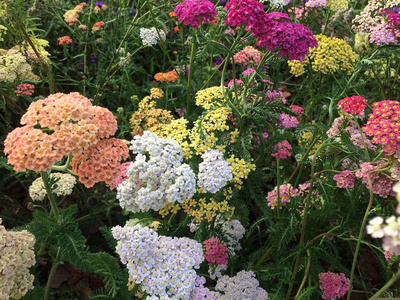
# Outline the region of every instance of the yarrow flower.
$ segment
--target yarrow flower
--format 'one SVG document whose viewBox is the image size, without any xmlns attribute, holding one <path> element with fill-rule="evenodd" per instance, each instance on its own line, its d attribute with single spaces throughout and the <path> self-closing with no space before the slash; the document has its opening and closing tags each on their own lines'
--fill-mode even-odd
<svg viewBox="0 0 400 300">
<path fill-rule="evenodd" d="M 208 239 L 203 242 L 204 246 L 204 255 L 205 259 L 209 264 L 226 265 L 228 264 L 228 250 L 227 246 L 223 243 L 221 243 L 219 239 L 214 237 Z"/>
<path fill-rule="evenodd" d="M 199 165 L 198 184 L 205 192 L 216 193 L 223 187 L 232 179 L 232 173 L 229 166 L 228 162 L 223 159 L 223 153 L 217 150 L 210 150 L 200 156 L 203 160 Z"/>
<path fill-rule="evenodd" d="M 1 259 L 0 266 L 0 297 L 5 300 L 22 298 L 28 291 L 33 289 L 34 276 L 29 273 L 29 268 L 35 265 L 35 254 L 33 250 L 35 242 L 35 237 L 30 233 L 25 230 L 19 232 L 13 231 L 7 231 L 4 226 L 1 225 L 2 221 L 0 218 L 0 255 Z"/>
<path fill-rule="evenodd" d="M 298 119 L 294 116 L 291 116 L 285 113 L 281 113 L 280 115 L 279 113 L 279 120 L 280 126 L 281 126 L 286 129 L 295 128 L 297 127 L 299 123 Z"/>
<path fill-rule="evenodd" d="M 245 77 L 249 76 L 254 73 L 255 73 L 255 70 L 253 68 L 249 68 L 245 70 L 242 72 L 243 77 L 244 76 Z"/>
<path fill-rule="evenodd" d="M 94 24 L 92 28 L 92 33 L 94 33 L 101 30 L 105 24 L 103 21 L 101 21 L 94 23 Z"/>
<path fill-rule="evenodd" d="M 350 171 L 348 170 L 344 170 L 346 171 L 343 171 L 339 174 L 334 175 L 333 178 L 336 182 L 337 186 L 340 188 L 354 188 L 355 184 L 355 178 L 354 174 Z"/>
<path fill-rule="evenodd" d="M 299 194 L 298 190 L 292 187 L 291 184 L 284 184 L 279 186 L 279 194 L 280 204 L 279 208 L 281 209 L 289 203 L 290 203 L 290 199 L 293 197 L 299 196 Z M 278 201 L 277 188 L 276 186 L 272 191 L 268 192 L 268 194 L 266 198 L 268 205 L 271 209 L 275 209 L 278 205 Z"/>
<path fill-rule="evenodd" d="M 389 154 L 391 154 L 400 149 L 400 102 L 392 100 L 386 100 L 382 101 L 372 103 L 373 112 L 368 117 L 367 125 L 366 123 L 362 129 L 365 134 L 372 137 L 372 142 L 383 146 L 383 151 Z"/>
<path fill-rule="evenodd" d="M 127 174 L 127 167 L 132 163 L 130 162 L 125 162 L 120 165 L 120 170 L 118 175 L 115 179 L 114 182 L 108 187 L 112 190 L 116 188 L 117 188 L 117 186 L 127 179 L 128 179 Z"/>
<path fill-rule="evenodd" d="M 290 105 L 290 109 L 299 116 L 303 115 L 304 113 L 304 108 L 300 106 L 296 105 Z"/>
<path fill-rule="evenodd" d="M 321 284 L 320 287 L 323 292 L 322 298 L 327 299 L 334 300 L 343 297 L 349 289 L 350 280 L 342 273 L 339 274 L 330 272 L 324 273 L 319 273 L 319 280 Z"/>
<path fill-rule="evenodd" d="M 51 188 L 52 192 L 58 196 L 66 196 L 71 194 L 75 185 L 77 181 L 73 175 L 66 173 L 51 173 L 50 178 Z M 29 189 L 29 194 L 32 200 L 37 201 L 43 201 L 47 193 L 45 188 L 41 177 L 40 177 L 33 181 Z"/>
<path fill-rule="evenodd" d="M 140 37 L 144 46 L 151 46 L 156 45 L 160 38 L 160 36 L 162 40 L 165 40 L 166 39 L 166 35 L 164 31 L 163 30 L 159 30 L 159 36 L 155 27 L 152 27 L 148 29 L 146 28 L 140 28 Z"/>
<path fill-rule="evenodd" d="M 164 139 L 160 138 L 155 134 L 145 130 L 142 136 L 135 136 L 131 143 L 130 149 L 136 156 L 135 161 L 128 166 L 127 173 L 128 179 L 122 182 L 117 188 L 117 198 L 119 199 L 121 207 L 133 212 L 145 212 L 151 209 L 158 211 L 164 207 L 167 202 L 177 202 L 181 203 L 187 198 L 191 198 L 195 192 L 195 175 L 190 166 L 186 164 L 182 164 L 183 154 L 180 146 L 173 139 Z"/>
<path fill-rule="evenodd" d="M 117 125 L 116 118 L 108 109 L 92 105 L 89 99 L 77 93 L 66 94 L 58 93 L 50 96 L 44 99 L 31 103 L 26 112 L 21 119 L 22 127 L 17 128 L 9 133 L 4 143 L 5 148 L 4 151 L 8 158 L 8 163 L 14 166 L 15 171 L 24 171 L 28 169 L 38 172 L 49 169 L 53 164 L 69 154 L 78 155 L 90 146 L 97 143 L 101 139 L 109 137 L 115 133 L 117 129 Z"/>
<path fill-rule="evenodd" d="M 178 4 L 175 9 L 174 12 L 177 17 L 179 22 L 183 22 L 186 25 L 190 25 L 194 28 L 197 28 L 203 22 L 211 22 L 217 17 L 217 13 L 214 7 L 213 3 L 207 0 L 184 0 L 184 2 Z"/>
<path fill-rule="evenodd" d="M 273 149 L 274 153 L 270 155 L 278 159 L 285 159 L 291 156 L 291 152 L 290 151 L 292 148 L 288 141 L 286 140 L 282 142 L 280 142 L 273 147 Z"/>
<path fill-rule="evenodd" d="M 219 86 L 216 86 L 212 87 L 200 90 L 197 92 L 195 97 L 196 103 L 197 106 L 201 106 L 205 109 L 208 110 L 212 108 L 213 107 L 218 107 L 222 105 L 222 100 L 224 99 L 221 87 Z"/>
<path fill-rule="evenodd" d="M 169 297 L 176 297 L 176 299 L 189 300 L 192 292 L 195 286 L 195 282 L 197 275 L 194 269 L 198 269 L 201 263 L 204 259 L 203 254 L 202 245 L 194 240 L 185 237 L 181 238 L 158 235 L 156 231 L 138 224 L 135 225 L 133 221 L 128 221 L 124 227 L 117 226 L 112 228 L 112 232 L 113 236 L 117 241 L 116 251 L 120 257 L 122 263 L 127 266 L 130 278 L 137 284 L 141 284 L 141 289 L 148 294 L 155 297 L 149 299 L 161 299 L 155 296 L 163 297 L 165 299 L 173 299 Z"/>
<path fill-rule="evenodd" d="M 228 88 L 232 88 L 234 85 L 234 81 L 236 85 L 239 86 L 243 86 L 244 84 L 244 82 L 240 79 L 235 79 L 235 82 L 232 78 L 228 83 L 227 86 Z"/>
<path fill-rule="evenodd" d="M 11 83 L 18 82 L 18 83 L 22 80 L 27 80 L 38 81 L 39 77 L 32 72 L 32 68 L 27 61 L 27 58 L 23 54 L 23 53 L 16 49 L 11 49 L 7 50 L 3 49 L 0 49 L 0 82 L 6 82 Z"/>
<path fill-rule="evenodd" d="M 234 59 L 235 63 L 239 64 L 246 65 L 250 64 L 259 65 L 261 61 L 261 52 L 253 47 L 254 46 L 246 46 L 245 48 L 234 55 Z"/>
<path fill-rule="evenodd" d="M 305 3 L 305 7 L 309 8 L 320 7 L 326 7 L 332 10 L 340 10 L 347 9 L 348 5 L 348 0 L 309 0 Z"/>
<path fill-rule="evenodd" d="M 71 44 L 73 43 L 73 40 L 68 36 L 64 36 L 57 39 L 59 45 L 61 46 Z"/>
<path fill-rule="evenodd" d="M 338 106 L 346 113 L 355 114 L 360 114 L 363 112 L 367 105 L 368 100 L 362 97 L 363 96 L 358 96 L 354 95 L 356 96 L 347 97 L 343 99 L 338 102 Z"/>
<path fill-rule="evenodd" d="M 383 198 L 387 198 L 391 194 L 394 183 L 392 180 L 380 172 L 375 171 L 385 167 L 386 165 L 385 161 L 379 161 L 375 163 L 367 162 L 360 164 L 360 169 L 355 173 L 356 177 L 361 178 L 368 189 L 370 188 L 368 179 L 368 175 L 370 177 L 372 188 L 373 193 L 378 195 Z"/>
<path fill-rule="evenodd" d="M 128 158 L 129 150 L 125 143 L 122 140 L 114 138 L 107 139 L 104 139 L 84 150 L 82 154 L 73 157 L 71 163 L 72 171 L 79 176 L 79 181 L 85 185 L 88 189 L 98 182 L 104 182 L 109 186 L 113 184 L 120 172 L 120 163 L 122 159 Z"/>
<path fill-rule="evenodd" d="M 72 10 L 68 10 L 63 16 L 65 21 L 67 22 L 69 26 L 73 26 L 78 20 L 79 14 L 82 14 L 83 12 L 83 8 L 87 6 L 88 4 L 84 2 L 83 2 L 73 8 Z"/>
<path fill-rule="evenodd" d="M 34 94 L 34 90 L 35 86 L 32 84 L 26 84 L 22 83 L 17 86 L 15 91 L 14 92 L 16 96 L 30 96 Z"/>
<path fill-rule="evenodd" d="M 165 82 L 170 83 L 168 82 L 173 82 L 177 81 L 179 77 L 175 70 L 174 72 L 174 70 L 164 73 L 156 73 L 154 77 L 155 79 L 156 80 L 160 82 Z"/>
</svg>

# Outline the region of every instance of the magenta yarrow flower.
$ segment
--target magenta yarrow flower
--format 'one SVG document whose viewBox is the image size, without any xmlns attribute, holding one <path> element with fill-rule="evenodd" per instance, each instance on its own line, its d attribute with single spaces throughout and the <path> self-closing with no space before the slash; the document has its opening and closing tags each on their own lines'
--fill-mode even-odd
<svg viewBox="0 0 400 300">
<path fill-rule="evenodd" d="M 323 292 L 322 299 L 330 299 L 332 300 L 343 297 L 349 289 L 350 280 L 342 273 L 339 274 L 330 272 L 324 273 L 319 273 L 319 280 L 321 284 L 320 287 Z"/>
<path fill-rule="evenodd" d="M 253 68 L 249 68 L 245 70 L 242 72 L 243 77 L 244 76 L 245 77 L 249 76 L 254 73 L 255 73 L 255 70 Z"/>
<path fill-rule="evenodd" d="M 213 3 L 207 0 L 185 0 L 184 2 L 177 5 L 174 12 L 178 18 L 178 22 L 182 22 L 186 25 L 190 25 L 194 28 L 197 28 L 203 22 L 209 22 L 213 20 L 217 17 L 217 13 L 214 7 Z"/>
<path fill-rule="evenodd" d="M 280 126 L 286 129 L 295 128 L 298 126 L 299 122 L 295 116 L 291 116 L 285 113 L 281 113 L 280 115 L 279 113 L 279 120 Z"/>
</svg>

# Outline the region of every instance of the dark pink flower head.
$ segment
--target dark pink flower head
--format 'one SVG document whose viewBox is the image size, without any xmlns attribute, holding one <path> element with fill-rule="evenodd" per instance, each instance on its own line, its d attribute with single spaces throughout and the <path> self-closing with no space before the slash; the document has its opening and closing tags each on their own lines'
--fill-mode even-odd
<svg viewBox="0 0 400 300">
<path fill-rule="evenodd" d="M 318 46 L 317 40 L 316 39 L 309 28 L 300 24 L 288 22 L 290 19 L 287 14 L 274 12 L 275 13 L 266 14 L 262 19 L 261 17 L 256 30 L 253 30 L 253 35 L 257 40 L 257 45 L 266 47 L 267 50 L 272 51 L 279 48 L 278 54 L 282 57 L 288 56 L 289 60 L 298 60 L 303 61 L 305 57 L 308 53 L 310 48 L 314 48 Z"/>
<path fill-rule="evenodd" d="M 296 105 L 292 104 L 294 105 L 290 105 L 290 109 L 299 116 L 300 116 L 304 114 L 304 108 L 300 106 Z"/>
<path fill-rule="evenodd" d="M 352 114 L 359 114 L 363 112 L 367 105 L 367 99 L 366 99 L 361 96 L 358 96 L 354 95 L 356 96 L 347 97 L 343 99 L 338 102 L 338 105 L 344 112 Z"/>
<path fill-rule="evenodd" d="M 203 242 L 204 246 L 204 256 L 207 262 L 210 264 L 227 265 L 228 263 L 228 251 L 227 246 L 223 243 L 220 242 L 218 238 L 213 237 Z"/>
<path fill-rule="evenodd" d="M 217 13 L 214 7 L 213 3 L 207 0 L 185 0 L 184 2 L 177 5 L 174 12 L 178 18 L 178 22 L 182 22 L 186 25 L 190 25 L 194 28 L 197 28 L 203 22 L 208 22 L 212 21 L 217 17 Z"/>
<path fill-rule="evenodd" d="M 400 13 L 395 11 L 385 10 L 383 10 L 379 13 L 382 13 L 387 14 L 389 21 L 390 24 L 396 26 L 400 26 Z"/>
<path fill-rule="evenodd" d="M 258 26 L 259 19 L 263 17 L 265 13 L 263 6 L 264 5 L 255 0 L 232 0 L 225 6 L 225 10 L 227 10 L 227 18 L 225 19 L 225 23 L 233 27 L 239 26 L 245 24 L 246 26 L 246 30 L 252 30 L 256 25 Z"/>
<path fill-rule="evenodd" d="M 343 297 L 349 289 L 350 280 L 342 273 L 338 274 L 336 273 L 329 272 L 325 273 L 319 273 L 319 280 L 321 284 L 320 287 L 323 292 L 322 299 L 330 299 L 332 300 Z"/>
<path fill-rule="evenodd" d="M 345 170 L 340 173 L 333 176 L 333 178 L 336 182 L 337 186 L 340 188 L 354 188 L 355 184 L 355 178 L 354 174 L 350 171 L 349 170 Z"/>
</svg>

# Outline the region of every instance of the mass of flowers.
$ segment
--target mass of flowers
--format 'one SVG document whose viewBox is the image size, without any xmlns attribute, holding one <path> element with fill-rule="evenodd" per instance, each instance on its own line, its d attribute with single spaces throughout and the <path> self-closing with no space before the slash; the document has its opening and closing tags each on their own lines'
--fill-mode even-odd
<svg viewBox="0 0 400 300">
<path fill-rule="evenodd" d="M 80 299 L 201 300 L 400 299 L 400 59 L 400 0 L 304 0 L 272 0 L 70 1 L 14 1 L 0 1 L 0 299 Z"/>
</svg>

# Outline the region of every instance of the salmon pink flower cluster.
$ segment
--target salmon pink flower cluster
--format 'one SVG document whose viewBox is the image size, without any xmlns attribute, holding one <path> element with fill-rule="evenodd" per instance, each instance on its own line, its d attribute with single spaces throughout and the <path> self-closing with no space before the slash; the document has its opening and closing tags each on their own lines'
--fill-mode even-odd
<svg viewBox="0 0 400 300">
<path fill-rule="evenodd" d="M 340 173 L 333 176 L 333 178 L 336 182 L 337 186 L 340 188 L 354 188 L 355 184 L 355 177 L 353 173 L 349 170 L 345 170 Z"/>
<path fill-rule="evenodd" d="M 289 203 L 290 203 L 291 198 L 298 196 L 299 196 L 299 191 L 291 186 L 291 184 L 287 183 L 289 184 L 284 184 L 279 186 L 279 196 L 280 204 L 279 208 L 281 209 Z M 275 209 L 278 205 L 278 197 L 277 192 L 278 190 L 276 186 L 272 191 L 268 192 L 268 194 L 266 198 L 268 205 L 271 209 Z"/>
<path fill-rule="evenodd" d="M 168 82 L 173 82 L 177 81 L 179 77 L 175 70 L 164 73 L 156 73 L 154 77 L 155 79 L 156 80 L 160 82 L 165 82 L 170 83 Z"/>
<path fill-rule="evenodd" d="M 116 117 L 107 109 L 101 107 L 93 106 L 89 99 L 77 93 L 66 94 L 58 93 L 32 103 L 28 108 L 27 112 L 21 117 L 21 124 L 25 126 L 16 129 L 9 133 L 4 143 L 5 147 L 4 151 L 8 156 L 8 163 L 14 166 L 14 170 L 19 171 L 24 171 L 27 169 L 39 172 L 50 169 L 53 164 L 69 154 L 78 155 L 101 139 L 109 137 L 115 133 L 117 129 Z"/>
<path fill-rule="evenodd" d="M 362 129 L 365 134 L 372 137 L 372 142 L 383 146 L 383 151 L 389 154 L 393 154 L 395 151 L 400 150 L 400 102 L 393 100 L 385 100 L 383 101 L 375 102 L 372 104 L 373 112 L 367 117 L 369 117 L 367 122 Z"/>
<path fill-rule="evenodd" d="M 178 21 L 182 22 L 186 25 L 190 25 L 194 28 L 199 27 L 202 22 L 211 22 L 217 17 L 217 13 L 214 7 L 213 3 L 207 0 L 183 0 L 185 1 L 177 5 L 174 11 L 175 15 L 178 17 Z"/>
<path fill-rule="evenodd" d="M 253 47 L 254 46 L 246 46 L 245 48 L 234 55 L 234 59 L 235 63 L 240 64 L 246 65 L 250 64 L 259 65 L 261 61 L 261 52 Z"/>
<path fill-rule="evenodd" d="M 84 150 L 82 154 L 73 157 L 71 162 L 72 170 L 75 174 L 79 176 L 79 181 L 85 185 L 88 189 L 98 182 L 104 182 L 109 186 L 113 184 L 120 172 L 120 161 L 127 158 L 129 150 L 126 144 L 122 140 L 114 138 L 110 138 L 108 139 L 104 139 Z"/>
<path fill-rule="evenodd" d="M 57 39 L 59 45 L 61 46 L 71 44 L 73 43 L 73 40 L 68 36 L 63 36 Z"/>
</svg>

